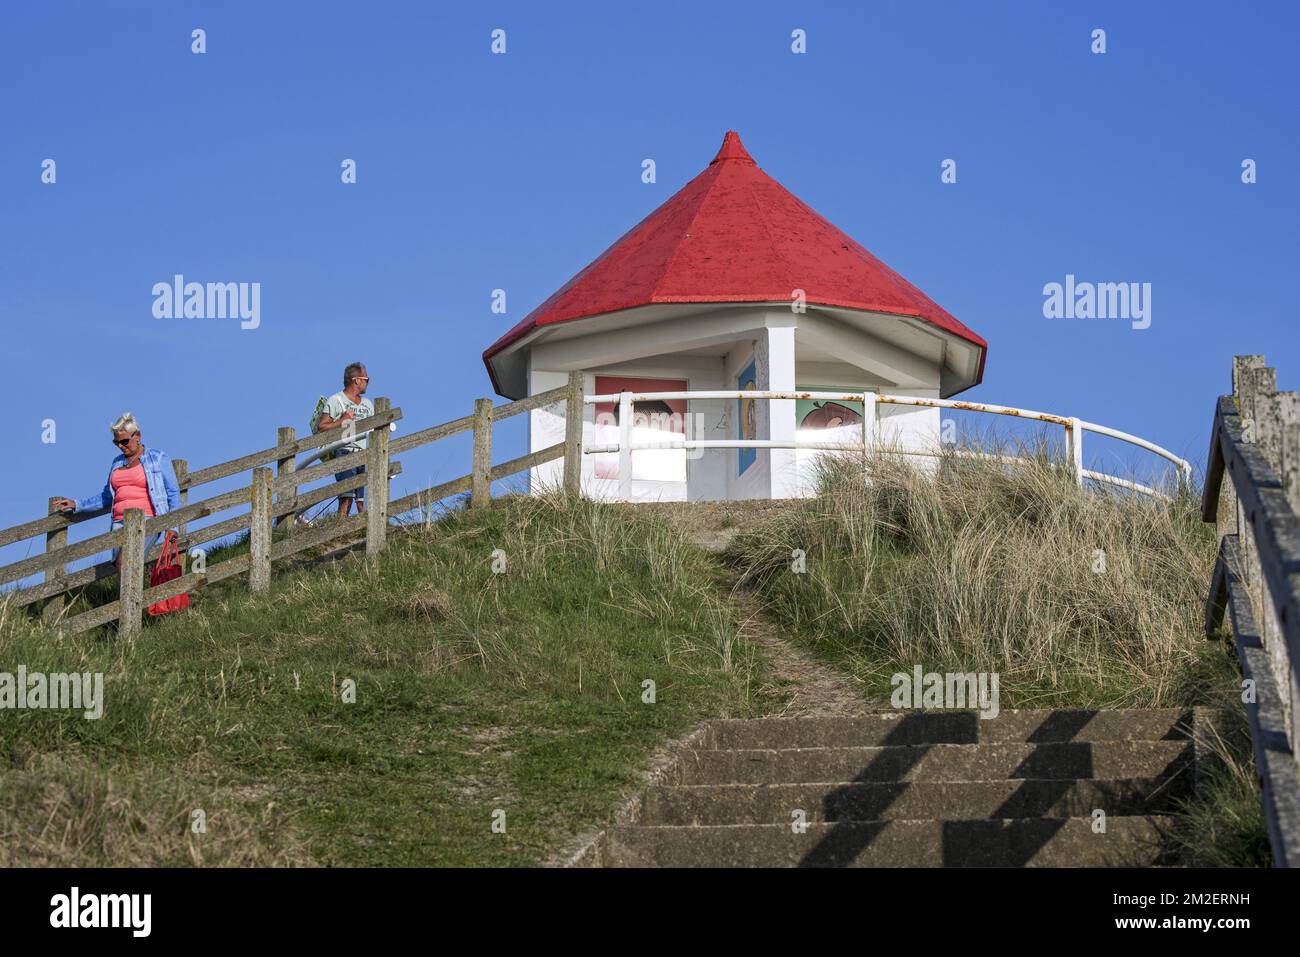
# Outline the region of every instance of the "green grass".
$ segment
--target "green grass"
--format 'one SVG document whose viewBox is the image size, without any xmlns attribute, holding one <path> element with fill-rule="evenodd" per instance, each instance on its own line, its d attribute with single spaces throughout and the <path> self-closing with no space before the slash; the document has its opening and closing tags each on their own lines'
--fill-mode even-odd
<svg viewBox="0 0 1300 957">
<path fill-rule="evenodd" d="M 1204 765 L 1195 794 L 1180 804 L 1171 838 L 1183 861 L 1190 866 L 1225 868 L 1254 867 L 1272 867 L 1273 861 L 1245 711 L 1238 707 L 1224 709 L 1219 725 L 1198 729 L 1198 741 Z"/>
<path fill-rule="evenodd" d="M 938 672 L 997 672 L 1003 707 L 1157 707 L 1203 703 L 1235 680 L 1235 664 L 1203 637 L 1202 615 L 1215 549 L 1214 531 L 1200 521 L 1192 495 L 1184 493 L 1169 504 L 1080 490 L 1059 463 L 1043 453 L 1013 470 L 989 461 L 945 460 L 937 481 L 888 455 L 870 463 L 871 481 L 863 484 L 861 465 L 832 464 L 822 478 L 822 495 L 775 513 L 732 544 L 727 558 L 791 636 L 861 679 L 868 697 L 888 700 L 891 675 L 919 666 Z M 806 553 L 806 572 L 796 574 L 790 556 L 796 548 Z"/>
<path fill-rule="evenodd" d="M 148 623 L 138 639 L 123 643 L 102 634 L 60 639 L 12 610 L 0 622 L 0 670 L 104 671 L 107 705 L 101 721 L 54 711 L 6 711 L 0 729 L 0 864 L 152 864 L 515 865 L 542 862 L 571 835 L 605 821 L 654 748 L 708 717 L 751 714 L 762 671 L 755 649 L 736 643 L 734 619 L 714 586 L 716 567 L 674 529 L 651 518 L 587 503 L 514 497 L 482 512 L 455 512 L 431 526 L 392 531 L 389 548 L 375 561 L 351 560 L 275 577 L 269 597 L 248 596 L 242 583 L 201 595 L 189 613 Z M 190 824 L 196 808 L 206 812 L 207 833 L 194 834 Z M 346 704 L 340 695 L 346 680 L 355 682 L 356 702 Z M 655 682 L 655 704 L 642 703 L 644 680 Z M 507 561 L 502 575 L 491 568 L 496 548 Z M 505 833 L 492 831 L 497 811 L 504 811 Z"/>
<path fill-rule="evenodd" d="M 1232 653 L 1200 632 L 1215 542 L 1187 493 L 1166 504 L 1080 492 L 1057 461 L 1042 453 L 1030 466 L 1009 470 L 988 462 L 944 461 L 936 482 L 885 456 L 871 463 L 871 480 L 832 466 L 816 499 L 753 512 L 721 562 L 689 540 L 693 518 L 552 497 L 509 497 L 482 511 L 453 511 L 431 525 L 391 530 L 389 548 L 377 558 L 277 567 L 270 595 L 253 597 L 238 578 L 199 593 L 188 613 L 148 622 L 136 640 L 119 642 L 108 629 L 70 639 L 44 629 L 32 615 L 0 606 L 0 671 L 104 671 L 107 705 L 100 722 L 52 711 L 0 712 L 0 865 L 526 865 L 546 861 L 576 834 L 606 823 L 656 748 L 708 718 L 768 714 L 785 692 L 756 646 L 737 638 L 737 608 L 726 595 L 732 583 L 754 591 L 786 637 L 861 680 L 868 699 L 888 701 L 891 674 L 910 670 L 999 672 L 1001 707 L 1230 706 L 1240 677 Z M 1268 862 L 1249 743 L 1237 727 L 1209 745 L 1217 759 L 1195 799 L 1182 808 L 1178 837 L 1189 861 L 1236 866 Z M 72 613 L 116 597 L 112 580 L 88 587 L 72 604 Z M 248 548 L 238 543 L 208 557 L 211 566 Z M 655 704 L 641 701 L 646 679 L 655 682 Z M 796 548 L 807 554 L 804 574 L 791 567 Z M 206 815 L 205 834 L 190 827 L 197 809 Z M 345 682 L 355 682 L 356 703 L 343 701 Z"/>
</svg>

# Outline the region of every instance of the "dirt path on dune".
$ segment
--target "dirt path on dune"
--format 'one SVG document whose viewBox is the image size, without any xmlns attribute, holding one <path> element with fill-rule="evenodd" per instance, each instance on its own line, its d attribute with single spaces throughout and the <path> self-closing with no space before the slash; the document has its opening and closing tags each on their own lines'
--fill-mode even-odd
<svg viewBox="0 0 1300 957">
<path fill-rule="evenodd" d="M 745 589 L 736 587 L 734 576 L 728 581 L 730 601 L 740 615 L 739 636 L 763 649 L 769 660 L 773 682 L 771 717 L 850 716 L 867 713 L 872 707 L 859 684 L 842 670 L 819 660 L 816 655 L 783 637 L 780 626 L 767 615 L 760 597 Z M 636 507 L 656 509 L 666 519 L 679 526 L 691 541 L 707 551 L 720 555 L 735 536 L 763 511 L 784 506 L 779 502 L 685 503 L 642 505 Z"/>
</svg>

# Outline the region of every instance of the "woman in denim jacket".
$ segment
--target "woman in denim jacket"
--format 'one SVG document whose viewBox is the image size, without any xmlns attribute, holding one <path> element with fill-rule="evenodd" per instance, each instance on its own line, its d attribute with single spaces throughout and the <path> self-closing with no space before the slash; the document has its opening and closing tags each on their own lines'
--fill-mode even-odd
<svg viewBox="0 0 1300 957">
<path fill-rule="evenodd" d="M 110 511 L 114 530 L 123 526 L 125 510 L 139 507 L 149 518 L 181 508 L 180 494 L 169 455 L 159 450 L 143 447 L 141 431 L 135 418 L 128 412 L 110 425 L 114 443 L 120 451 L 111 464 L 108 480 L 101 492 L 79 500 L 63 498 L 56 502 L 56 507 L 65 512 L 96 514 Z M 155 533 L 145 544 L 146 555 L 154 547 L 160 536 Z M 120 549 L 113 549 L 113 562 L 119 562 Z"/>
</svg>

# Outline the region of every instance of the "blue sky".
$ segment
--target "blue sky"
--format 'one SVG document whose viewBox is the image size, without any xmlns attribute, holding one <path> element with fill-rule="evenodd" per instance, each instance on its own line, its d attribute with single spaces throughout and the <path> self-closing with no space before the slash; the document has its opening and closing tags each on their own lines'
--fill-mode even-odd
<svg viewBox="0 0 1300 957">
<path fill-rule="evenodd" d="M 726 130 L 735 128 L 765 170 L 991 342 L 985 382 L 967 398 L 1070 414 L 1143 435 L 1202 464 L 1214 397 L 1226 390 L 1233 353 L 1265 352 L 1286 389 L 1300 377 L 1300 346 L 1293 330 L 1297 252 L 1297 6 L 1283 3 L 768 3 L 540 4 L 111 2 L 5 5 L 0 26 L 0 295 L 11 438 L 24 455 L 0 490 L 0 526 L 41 515 L 48 494 L 86 495 L 101 486 L 112 454 L 106 424 L 128 408 L 142 420 L 146 441 L 200 467 L 273 443 L 276 425 L 305 426 L 316 396 L 337 390 L 343 364 L 357 357 L 369 364 L 373 394 L 393 397 L 411 430 L 461 415 L 490 390 L 481 350 L 708 163 Z M 191 280 L 261 282 L 261 325 L 154 319 L 151 287 L 179 272 Z M 1044 319 L 1042 287 L 1070 273 L 1082 280 L 1152 283 L 1152 326 L 1141 331 L 1121 321 Z M 467 471 L 467 448 L 446 443 L 411 458 L 394 494 Z M 499 430 L 498 459 L 520 452 L 524 438 L 518 419 Z M 490 54 L 492 29 L 507 30 L 508 53 Z M 357 185 L 339 183 L 344 158 L 357 160 Z M 958 183 L 940 183 L 940 162 L 957 160 Z M 790 53 L 792 29 L 807 30 L 807 54 Z M 1242 159 L 1258 162 L 1258 184 L 1240 182 Z M 190 53 L 193 28 L 207 30 L 207 54 Z M 491 313 L 492 289 L 506 289 L 508 314 Z M 43 159 L 57 160 L 57 184 L 40 183 Z M 642 159 L 656 160 L 658 183 L 641 183 Z M 1107 53 L 1092 54 L 1090 32 L 1106 29 Z M 57 443 L 41 443 L 44 419 L 57 421 Z"/>
</svg>

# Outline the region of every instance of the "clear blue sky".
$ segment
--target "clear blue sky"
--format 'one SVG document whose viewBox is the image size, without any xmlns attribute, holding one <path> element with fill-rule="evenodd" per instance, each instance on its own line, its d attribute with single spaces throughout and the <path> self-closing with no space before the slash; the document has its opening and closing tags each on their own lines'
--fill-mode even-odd
<svg viewBox="0 0 1300 957">
<path fill-rule="evenodd" d="M 1265 352 L 1287 388 L 1300 382 L 1294 303 L 1297 268 L 1297 5 L 1290 3 L 764 3 L 544 4 L 119 2 L 6 4 L 0 16 L 0 287 L 10 442 L 22 452 L 0 490 L 0 526 L 41 515 L 48 494 L 86 495 L 101 486 L 112 454 L 106 424 L 128 408 L 142 419 L 146 440 L 199 468 L 272 443 L 277 424 L 304 428 L 316 396 L 338 390 L 342 365 L 356 357 L 369 364 L 373 394 L 393 396 L 411 430 L 466 413 L 490 388 L 480 357 L 483 348 L 708 163 L 727 129 L 735 129 L 768 172 L 991 342 L 985 383 L 966 397 L 1079 416 L 1143 435 L 1202 463 L 1214 397 L 1226 390 L 1232 353 Z M 151 287 L 178 272 L 193 280 L 261 282 L 261 328 L 243 332 L 235 322 L 153 319 Z M 1042 286 L 1070 273 L 1082 280 L 1152 282 L 1153 325 L 1139 332 L 1123 322 L 1044 319 Z M 412 459 L 395 492 L 466 472 L 467 451 L 453 444 Z M 523 447 L 517 421 L 498 435 L 499 460 Z M 340 184 L 342 159 L 357 160 L 358 185 Z M 507 55 L 489 53 L 492 29 L 507 30 Z M 1258 184 L 1240 183 L 1242 159 L 1258 161 Z M 940 184 L 943 159 L 958 161 L 958 184 Z M 508 315 L 491 313 L 491 290 L 507 290 Z M 1090 31 L 1106 29 L 1108 53 L 1090 53 Z M 790 53 L 792 29 L 807 30 L 807 54 Z M 207 30 L 207 54 L 190 53 L 193 28 Z M 40 183 L 43 159 L 57 160 L 57 185 Z M 58 442 L 41 444 L 42 419 L 56 419 Z M 657 161 L 658 183 L 641 183 L 642 159 Z"/>
</svg>

